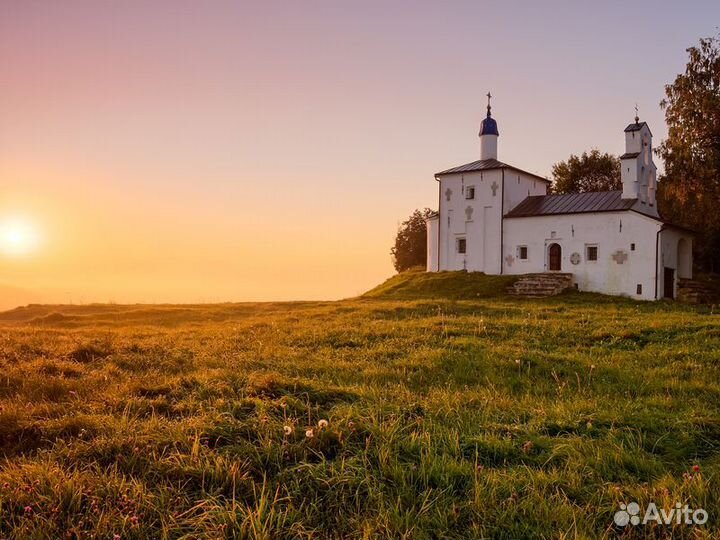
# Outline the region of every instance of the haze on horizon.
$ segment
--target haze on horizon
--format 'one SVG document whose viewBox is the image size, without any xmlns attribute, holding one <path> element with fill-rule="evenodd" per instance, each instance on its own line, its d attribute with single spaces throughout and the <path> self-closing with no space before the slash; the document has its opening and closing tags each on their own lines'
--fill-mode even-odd
<svg viewBox="0 0 720 540">
<path fill-rule="evenodd" d="M 658 143 L 667 135 L 659 103 L 664 89 L 685 66 L 686 48 L 717 32 L 720 4 L 710 1 L 660 4 L 651 1 L 602 3 L 524 2 L 511 5 L 417 1 L 344 3 L 331 1 L 244 3 L 221 0 L 200 3 L 188 0 L 75 2 L 3 0 L 0 9 L 0 309 L 27 302 L 192 302 L 340 298 L 358 294 L 393 274 L 389 253 L 398 223 L 416 208 L 437 207 L 436 171 L 478 159 L 477 131 L 489 89 L 500 130 L 499 159 L 546 176 L 553 163 L 592 148 L 622 154 L 622 128 L 632 119 L 636 102 Z"/>
</svg>

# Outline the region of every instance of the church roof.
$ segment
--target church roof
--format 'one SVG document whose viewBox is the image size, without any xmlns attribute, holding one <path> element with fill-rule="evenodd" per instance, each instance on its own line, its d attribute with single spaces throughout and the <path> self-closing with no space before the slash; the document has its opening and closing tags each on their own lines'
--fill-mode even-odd
<svg viewBox="0 0 720 540">
<path fill-rule="evenodd" d="M 646 122 L 635 122 L 630 124 L 623 130 L 626 132 L 630 132 L 637 131 L 641 130 L 643 126 L 647 126 L 648 127 L 648 131 L 650 131 L 649 127 Z"/>
<path fill-rule="evenodd" d="M 543 181 L 550 183 L 548 179 L 512 166 L 495 159 L 487 159 L 485 160 L 480 160 L 455 167 L 436 173 L 435 176 L 438 176 L 457 173 L 474 172 L 479 171 L 499 169 L 509 169 L 517 171 Z"/>
<path fill-rule="evenodd" d="M 627 159 L 634 158 L 638 157 L 640 154 L 639 152 L 633 152 L 629 153 L 626 153 L 622 155 L 621 155 L 619 159 L 624 160 L 622 159 Z"/>
<path fill-rule="evenodd" d="M 529 196 L 504 216 L 507 217 L 522 217 L 597 212 L 623 211 L 632 209 L 638 199 L 622 199 L 622 191 L 605 191 L 603 192 L 593 192 L 536 196 Z"/>
</svg>

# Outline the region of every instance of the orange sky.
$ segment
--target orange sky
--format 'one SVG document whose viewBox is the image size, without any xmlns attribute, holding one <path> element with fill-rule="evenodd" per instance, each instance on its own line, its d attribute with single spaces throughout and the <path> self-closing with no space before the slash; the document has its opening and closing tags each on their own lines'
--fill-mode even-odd
<svg viewBox="0 0 720 540">
<path fill-rule="evenodd" d="M 176 302 L 338 298 L 358 294 L 392 274 L 389 251 L 398 222 L 417 207 L 437 206 L 433 172 L 478 158 L 477 130 L 488 88 L 495 94 L 494 111 L 500 127 L 499 159 L 544 175 L 557 160 L 593 147 L 621 153 L 623 127 L 630 121 L 636 101 L 658 140 L 666 134 L 658 105 L 664 87 L 685 64 L 685 48 L 713 32 L 720 10 L 714 1 L 654 10 L 655 2 L 603 4 L 553 3 L 539 7 L 535 1 L 504 8 L 472 2 L 309 2 L 76 1 L 70 2 L 7 0 L 0 2 L 0 222 L 25 222 L 36 232 L 37 243 L 27 254 L 10 253 L 0 245 L 0 308 L 28 302 Z"/>
</svg>

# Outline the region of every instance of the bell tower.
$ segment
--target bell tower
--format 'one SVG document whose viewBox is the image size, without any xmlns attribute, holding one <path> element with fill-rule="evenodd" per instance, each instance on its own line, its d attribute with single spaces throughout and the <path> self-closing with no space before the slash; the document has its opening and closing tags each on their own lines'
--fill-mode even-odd
<svg viewBox="0 0 720 540">
<path fill-rule="evenodd" d="M 491 116 L 491 109 L 490 100 L 492 96 L 489 91 L 487 95 L 488 100 L 487 107 L 487 114 L 486 118 L 482 120 L 479 133 L 480 141 L 480 160 L 494 159 L 497 160 L 497 144 L 499 133 L 496 121 Z"/>
<path fill-rule="evenodd" d="M 652 134 L 646 122 L 640 122 L 636 108 L 635 122 L 628 125 L 624 130 L 626 146 L 625 153 L 620 157 L 621 163 L 621 177 L 623 189 L 622 198 L 627 199 L 637 199 L 642 211 L 658 216 L 656 201 L 656 167 L 652 158 Z"/>
</svg>

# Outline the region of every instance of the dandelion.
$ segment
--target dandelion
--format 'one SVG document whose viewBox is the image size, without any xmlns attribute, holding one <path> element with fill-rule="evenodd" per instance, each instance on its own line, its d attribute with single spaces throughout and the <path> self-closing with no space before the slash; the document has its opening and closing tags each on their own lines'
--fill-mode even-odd
<svg viewBox="0 0 720 540">
<path fill-rule="evenodd" d="M 328 421 L 324 419 L 321 419 L 318 423 L 318 427 L 321 429 L 327 428 L 328 426 Z"/>
<path fill-rule="evenodd" d="M 314 432 L 312 428 L 306 430 L 305 434 L 306 438 L 311 438 L 314 436 Z"/>
<path fill-rule="evenodd" d="M 284 431 L 285 435 L 289 436 L 290 435 L 293 433 L 293 427 L 289 425 L 285 425 L 284 427 Z"/>
</svg>

